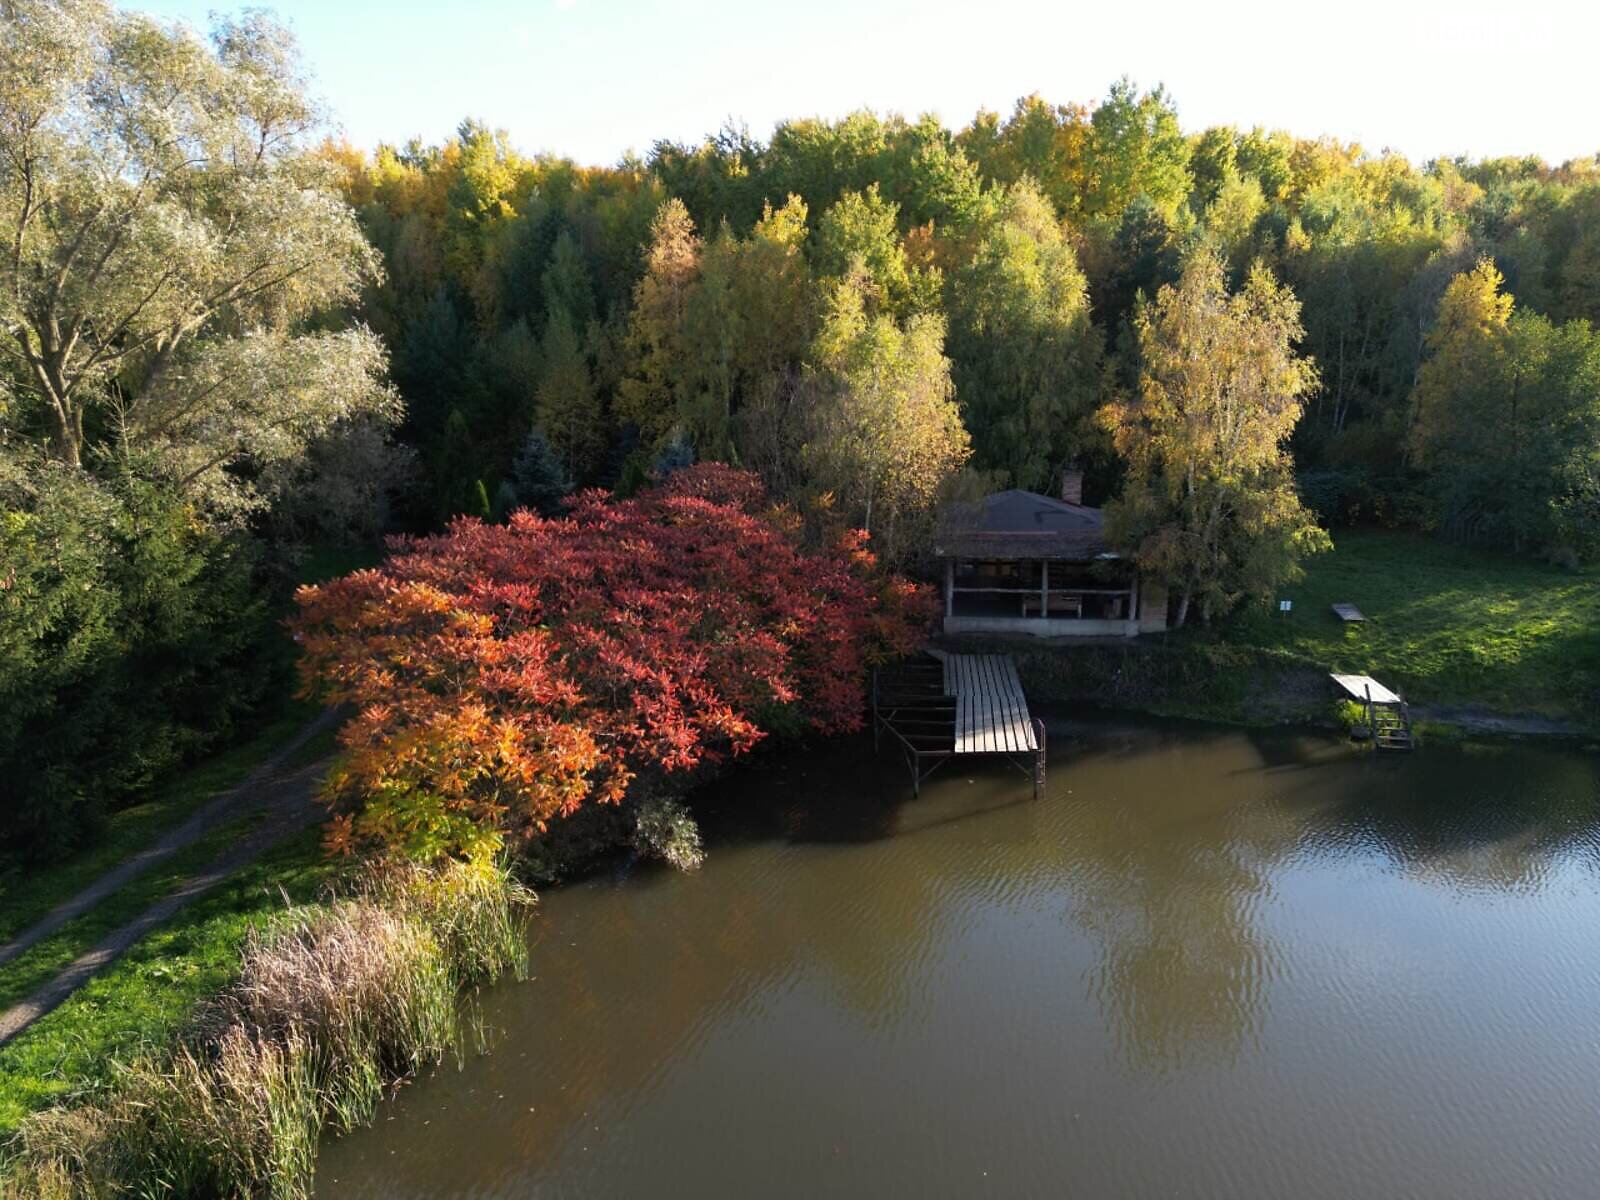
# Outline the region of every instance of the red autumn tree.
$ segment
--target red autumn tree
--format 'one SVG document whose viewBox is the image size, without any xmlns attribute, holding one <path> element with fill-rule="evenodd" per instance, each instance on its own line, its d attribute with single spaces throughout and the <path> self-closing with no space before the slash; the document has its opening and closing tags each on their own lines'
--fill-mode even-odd
<svg viewBox="0 0 1600 1200">
<path fill-rule="evenodd" d="M 568 517 L 551 520 L 522 510 L 501 526 L 461 517 L 441 536 L 395 540 L 385 564 L 299 593 L 295 628 L 303 689 L 357 710 L 340 734 L 344 752 L 326 787 L 335 812 L 329 841 L 337 850 L 372 844 L 422 858 L 492 854 L 507 837 L 527 836 L 588 803 L 618 803 L 641 776 L 653 784 L 742 753 L 779 725 L 828 733 L 858 729 L 863 719 L 865 670 L 872 662 L 914 649 L 932 612 L 928 592 L 879 572 L 859 533 L 822 552 L 805 550 L 793 519 L 771 505 L 755 475 L 708 463 L 675 473 L 662 485 L 624 502 L 598 490 L 579 494 Z"/>
</svg>

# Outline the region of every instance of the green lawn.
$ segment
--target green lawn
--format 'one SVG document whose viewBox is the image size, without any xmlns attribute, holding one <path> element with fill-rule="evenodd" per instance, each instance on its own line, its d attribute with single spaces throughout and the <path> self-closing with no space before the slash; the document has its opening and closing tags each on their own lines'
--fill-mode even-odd
<svg viewBox="0 0 1600 1200">
<path fill-rule="evenodd" d="M 1028 693 L 1042 702 L 1088 705 L 1250 725 L 1333 723 L 1331 672 L 1370 674 L 1429 711 L 1425 721 L 1437 731 L 1494 729 L 1496 717 L 1526 726 L 1556 721 L 1587 733 L 1600 732 L 1600 567 L 1575 572 L 1521 558 L 1451 545 L 1413 534 L 1344 531 L 1334 533 L 1335 549 L 1306 562 L 1306 579 L 1277 593 L 1294 602 L 1292 616 L 1280 617 L 1275 604 L 1239 610 L 1209 628 L 1199 625 L 1125 642 L 1094 644 L 999 642 L 994 647 L 1014 655 Z M 1345 625 L 1330 610 L 1335 602 L 1353 602 L 1369 619 L 1362 625 Z"/>
<path fill-rule="evenodd" d="M 196 1002 L 226 986 L 236 975 L 245 931 L 283 911 L 285 893 L 293 903 L 313 899 L 335 868 L 320 851 L 320 831 L 312 828 L 280 846 L 191 905 L 139 943 L 60 1006 L 0 1050 L 0 1137 L 14 1128 L 25 1115 L 80 1090 L 91 1089 L 105 1081 L 116 1066 L 143 1045 L 165 1045 L 188 1018 Z"/>
<path fill-rule="evenodd" d="M 1323 670 L 1370 674 L 1423 705 L 1487 710 L 1503 715 L 1538 714 L 1593 726 L 1600 703 L 1600 568 L 1576 572 L 1528 560 L 1396 533 L 1336 532 L 1334 551 L 1308 561 L 1305 581 L 1280 593 L 1295 602 L 1291 617 L 1258 610 L 1237 615 L 1215 632 L 1186 631 L 1176 637 L 1217 640 L 1291 655 Z M 1353 602 L 1368 618 L 1364 625 L 1345 625 L 1330 611 L 1332 602 Z"/>
</svg>

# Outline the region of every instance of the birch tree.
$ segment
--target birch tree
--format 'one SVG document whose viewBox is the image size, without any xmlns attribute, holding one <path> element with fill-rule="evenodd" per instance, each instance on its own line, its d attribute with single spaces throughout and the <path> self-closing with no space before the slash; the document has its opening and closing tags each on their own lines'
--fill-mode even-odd
<svg viewBox="0 0 1600 1200">
<path fill-rule="evenodd" d="M 1207 621 L 1247 597 L 1268 598 L 1279 585 L 1300 577 L 1299 558 L 1331 544 L 1298 497 L 1286 444 L 1316 379 L 1314 364 L 1293 349 L 1302 333 L 1297 299 L 1258 263 L 1235 295 L 1226 290 L 1223 264 L 1213 251 L 1202 249 L 1189 256 L 1177 285 L 1166 285 L 1135 319 L 1143 365 L 1137 398 L 1108 406 L 1101 415 L 1129 469 L 1125 490 L 1107 509 L 1108 531 L 1114 542 L 1130 548 L 1140 569 L 1167 585 L 1178 598 L 1176 623 L 1181 626 L 1196 603 Z"/>
</svg>

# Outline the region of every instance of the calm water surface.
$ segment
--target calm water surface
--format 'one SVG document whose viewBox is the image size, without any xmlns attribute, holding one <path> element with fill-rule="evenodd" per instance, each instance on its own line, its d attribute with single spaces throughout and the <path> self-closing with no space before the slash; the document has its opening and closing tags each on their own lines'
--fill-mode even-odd
<svg viewBox="0 0 1600 1200">
<path fill-rule="evenodd" d="M 1321 737 L 1058 721 L 1052 724 L 1049 797 L 1034 802 L 1024 778 L 997 764 L 938 776 L 912 801 L 896 762 L 853 743 L 728 779 L 703 800 L 712 856 L 694 877 L 642 866 L 548 893 L 533 931 L 535 980 L 494 990 L 485 1013 L 500 1033 L 494 1053 L 408 1087 L 373 1127 L 326 1146 L 318 1171 L 320 1197 L 1038 1197 L 1600 1197 L 1600 766 L 1581 751 L 1429 745 L 1413 756 L 1378 760 Z"/>
</svg>

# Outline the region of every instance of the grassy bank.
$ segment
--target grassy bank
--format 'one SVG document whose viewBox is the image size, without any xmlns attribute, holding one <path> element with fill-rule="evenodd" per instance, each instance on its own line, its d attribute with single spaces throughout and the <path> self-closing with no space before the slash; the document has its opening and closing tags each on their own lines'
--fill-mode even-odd
<svg viewBox="0 0 1600 1200">
<path fill-rule="evenodd" d="M 253 898 L 265 882 L 315 886 L 316 871 L 292 881 L 294 860 L 258 863 L 257 880 L 237 879 L 233 897 L 213 897 L 203 918 L 168 928 L 85 990 L 0 1055 L 6 1083 L 52 1075 L 76 1094 L 18 1121 L 0 1176 L 0 1193 L 20 1197 L 141 1194 L 307 1196 L 317 1142 L 324 1128 L 344 1129 L 366 1121 L 387 1085 L 462 1048 L 461 989 L 527 967 L 522 917 L 530 898 L 506 873 L 458 868 L 367 871 L 346 882 L 341 895 L 264 914 Z M 161 1012 L 131 1012 L 128 976 L 150 968 L 178 974 L 183 986 L 161 988 Z M 11 1108 L 39 1109 L 38 1095 L 17 1095 L 14 1086 L 6 1095 Z M 101 1003 L 108 988 L 117 1014 L 111 1023 L 96 1020 L 114 1006 Z M 125 1028 L 130 1021 L 144 1028 L 137 1041 Z"/>
<path fill-rule="evenodd" d="M 1559 723 L 1590 733 L 1600 731 L 1600 568 L 1575 571 L 1406 534 L 1346 531 L 1335 535 L 1335 550 L 1308 562 L 1306 580 L 1281 592 L 1295 603 L 1290 617 L 1259 609 L 1239 613 L 1211 629 L 1198 627 L 1139 639 L 1136 643 L 1062 648 L 1011 644 L 1030 695 L 1043 700 L 1078 702 L 1241 723 L 1327 722 L 1331 717 L 1328 671 L 1370 674 L 1400 691 L 1439 724 L 1468 726 L 1488 718 Z M 1369 620 L 1348 626 L 1331 613 L 1334 602 L 1354 602 Z"/>
<path fill-rule="evenodd" d="M 313 903 L 335 871 L 321 851 L 319 830 L 307 830 L 238 873 L 143 939 L 61 1005 L 0 1049 L 0 1137 L 11 1133 L 32 1112 L 59 1101 L 96 1093 L 115 1077 L 118 1065 L 154 1047 L 165 1046 L 188 1021 L 199 1001 L 227 986 L 238 975 L 240 950 L 250 932 L 280 918 L 287 905 Z M 59 936 L 75 938 L 88 935 L 68 925 Z M 8 974 L 29 960 L 27 956 L 8 966 Z M 120 892 L 106 903 L 120 903 Z"/>
<path fill-rule="evenodd" d="M 108 934 L 136 918 L 183 883 L 187 878 L 211 864 L 261 821 L 260 813 L 229 821 L 134 880 L 7 963 L 0 975 L 0 1010 L 12 1006 L 49 981 Z"/>
</svg>

